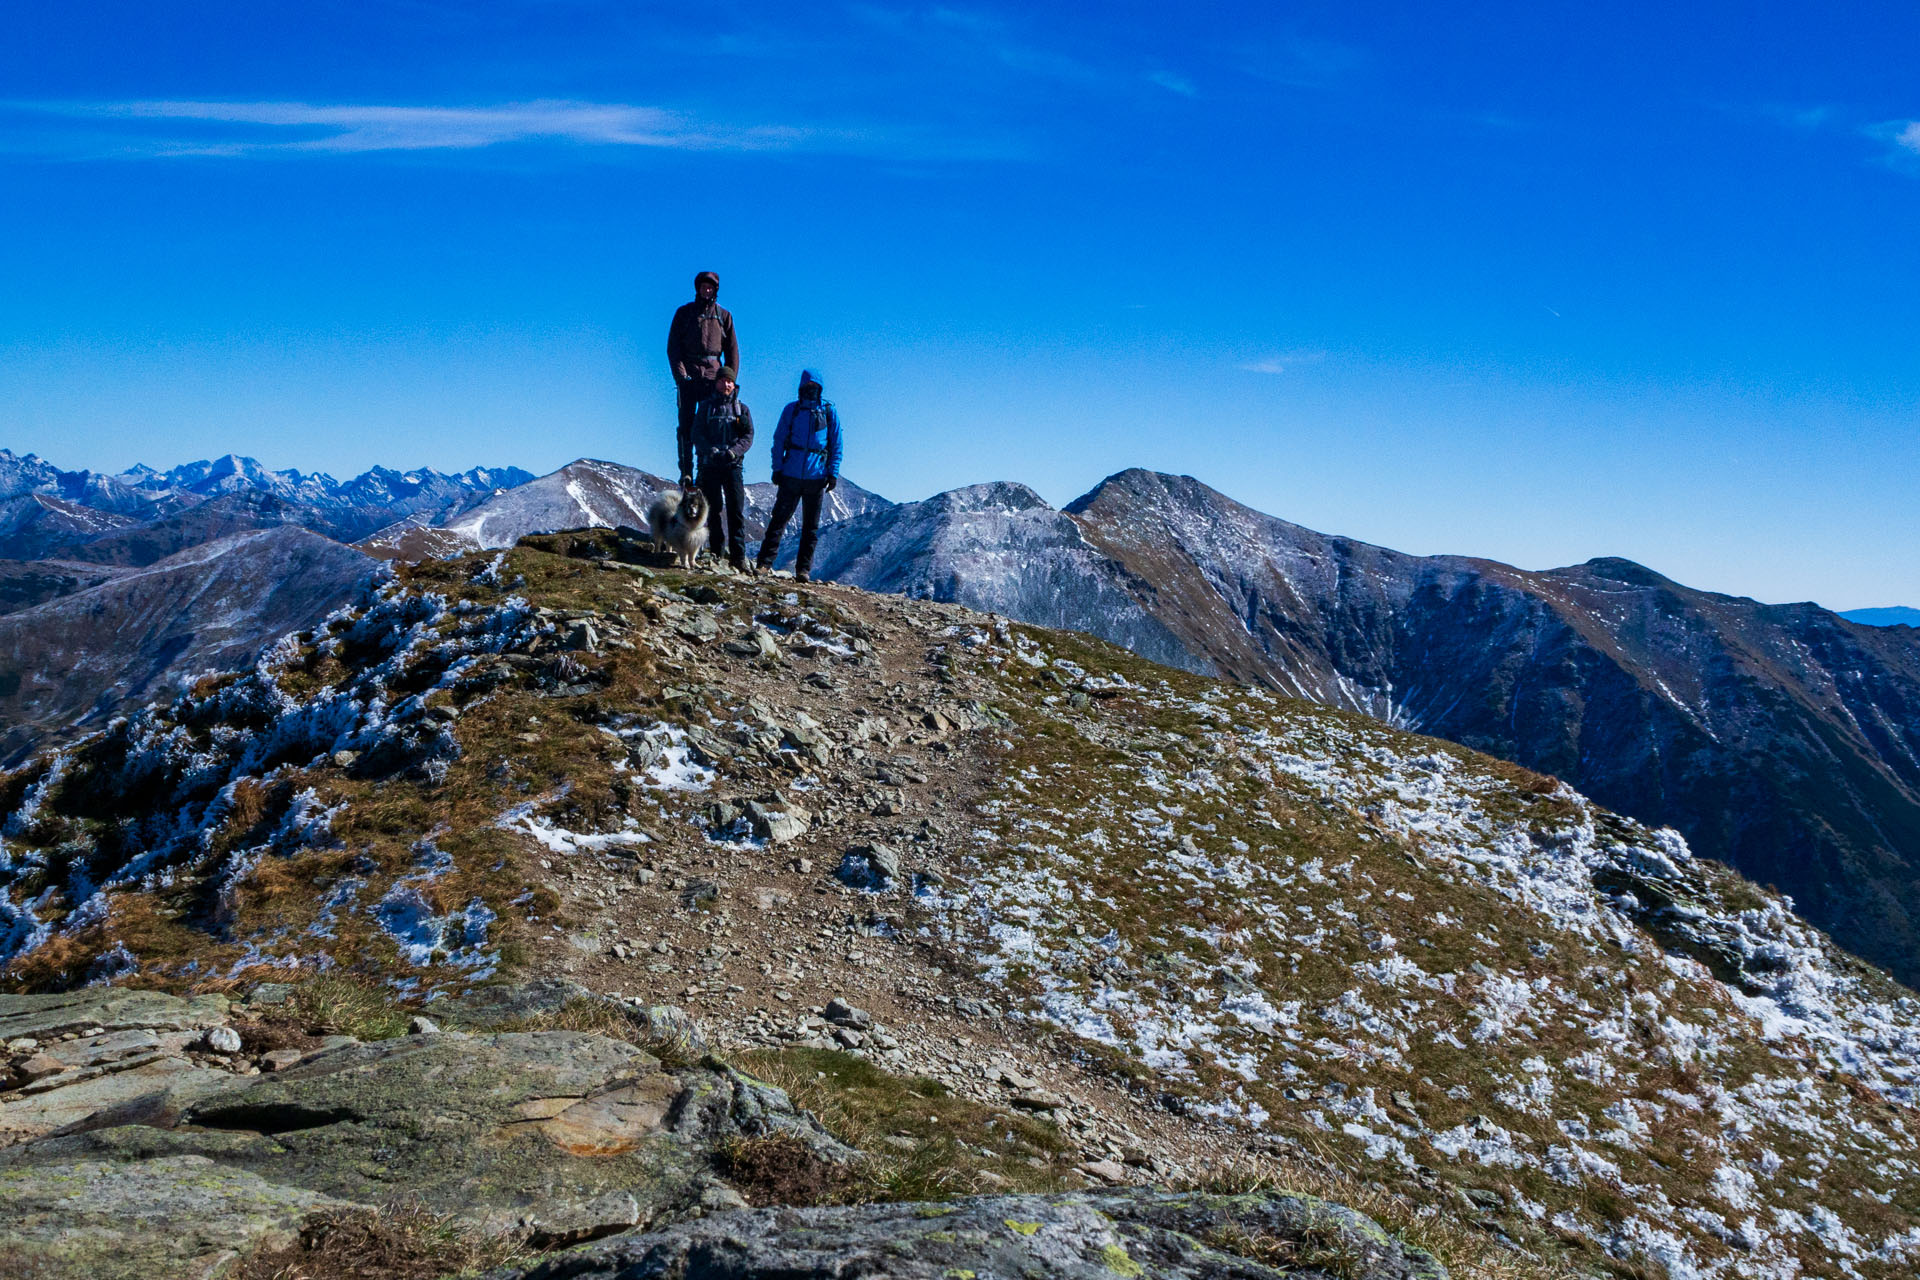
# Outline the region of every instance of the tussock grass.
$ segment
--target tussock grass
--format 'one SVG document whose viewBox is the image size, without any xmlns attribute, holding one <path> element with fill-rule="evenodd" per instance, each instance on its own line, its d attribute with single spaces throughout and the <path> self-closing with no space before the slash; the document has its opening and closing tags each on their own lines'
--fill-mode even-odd
<svg viewBox="0 0 1920 1280">
<path fill-rule="evenodd" d="M 856 1171 L 821 1159 L 802 1143 L 783 1134 L 756 1138 L 733 1138 L 722 1143 L 717 1154 L 720 1170 L 754 1207 L 780 1205 L 805 1207 L 842 1202 L 858 1181 Z"/>
<path fill-rule="evenodd" d="M 321 974 L 296 985 L 283 1007 L 286 1016 L 316 1034 L 344 1034 L 363 1040 L 389 1039 L 404 1034 L 412 1013 L 389 988 L 360 978 L 338 974 Z"/>
<path fill-rule="evenodd" d="M 1059 1191 L 1080 1185 L 1071 1168 L 1071 1147 L 1052 1124 L 952 1095 L 935 1080 L 890 1074 L 853 1055 L 832 1050 L 786 1049 L 752 1051 L 741 1056 L 740 1068 L 784 1090 L 798 1107 L 812 1112 L 838 1139 L 867 1153 L 843 1184 L 831 1188 L 834 1203 L 941 1200 L 967 1194 Z"/>
<path fill-rule="evenodd" d="M 1273 1195 L 1309 1197 L 1342 1205 L 1366 1216 L 1403 1241 L 1436 1257 L 1456 1280 L 1578 1280 L 1591 1273 L 1564 1260 L 1528 1257 L 1475 1228 L 1456 1211 L 1420 1204 L 1376 1182 L 1361 1179 L 1328 1162 L 1311 1165 L 1250 1156 L 1204 1170 L 1175 1185 L 1176 1190 L 1223 1195 Z M 1248 1231 L 1238 1223 L 1228 1223 L 1209 1242 L 1216 1247 L 1272 1265 L 1322 1270 L 1335 1277 L 1350 1274 L 1357 1260 L 1337 1232 L 1311 1230 L 1301 1237 L 1284 1239 Z"/>
<path fill-rule="evenodd" d="M 441 1277 L 467 1276 L 532 1260 L 533 1253 L 519 1235 L 488 1237 L 461 1226 L 451 1215 L 437 1214 L 415 1199 L 404 1199 L 379 1209 L 324 1214 L 306 1224 L 297 1241 L 285 1247 L 256 1253 L 231 1273 L 232 1280 L 436 1280 Z"/>
<path fill-rule="evenodd" d="M 702 1056 L 685 1036 L 663 1037 L 635 1011 L 614 1001 L 591 996 L 580 996 L 569 1000 L 558 1009 L 513 1020 L 492 1028 L 498 1031 L 524 1032 L 564 1030 L 595 1034 L 626 1042 L 645 1049 L 671 1070 L 696 1064 Z"/>
</svg>

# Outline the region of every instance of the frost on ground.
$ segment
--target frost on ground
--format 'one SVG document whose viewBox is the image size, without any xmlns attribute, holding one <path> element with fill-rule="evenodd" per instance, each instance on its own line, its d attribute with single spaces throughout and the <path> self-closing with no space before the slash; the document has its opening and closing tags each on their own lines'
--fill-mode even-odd
<svg viewBox="0 0 1920 1280">
<path fill-rule="evenodd" d="M 1186 1098 L 1185 1108 L 1292 1142 L 1335 1146 L 1415 1177 L 1489 1188 L 1525 1218 L 1679 1277 L 1907 1276 L 1920 1262 L 1919 1006 L 1909 993 L 1839 953 L 1782 900 L 1690 855 L 1682 839 L 1607 814 L 1561 784 L 1352 717 L 1238 688 L 1134 679 L 1125 717 L 1079 713 L 1063 692 L 1109 676 L 1057 635 L 1002 635 L 1016 689 L 1031 689 L 1031 669 L 1055 672 L 1057 693 L 1032 704 L 998 794 L 979 807 L 969 874 L 922 901 L 928 933 L 978 956 L 980 977 L 1003 988 L 1028 1017 L 1066 1031 L 1119 1075 Z"/>
<path fill-rule="evenodd" d="M 377 867 L 358 865 L 339 829 L 355 822 L 356 791 L 394 777 L 436 785 L 460 750 L 445 709 L 449 695 L 484 680 L 483 664 L 554 630 L 554 624 L 518 597 L 482 606 L 386 581 L 309 632 L 285 638 L 243 676 L 205 681 L 172 702 L 121 718 L 66 752 L 15 775 L 0 853 L 0 966 L 67 966 L 80 948 L 106 953 L 126 929 L 186 927 L 229 942 L 235 963 L 297 958 L 303 939 L 335 940 L 357 918 L 387 937 L 404 960 L 449 955 L 470 979 L 490 970 L 495 958 L 484 947 L 489 910 L 477 899 L 451 909 L 437 906 L 450 867 L 403 868 L 383 886 L 368 890 Z M 272 871 L 300 853 L 334 850 L 347 862 L 315 902 L 308 893 L 301 928 L 286 920 L 240 925 L 242 912 L 291 896 Z M 331 772 L 335 784 L 316 788 L 312 775 Z M 117 976 L 138 971 L 130 952 Z"/>
</svg>

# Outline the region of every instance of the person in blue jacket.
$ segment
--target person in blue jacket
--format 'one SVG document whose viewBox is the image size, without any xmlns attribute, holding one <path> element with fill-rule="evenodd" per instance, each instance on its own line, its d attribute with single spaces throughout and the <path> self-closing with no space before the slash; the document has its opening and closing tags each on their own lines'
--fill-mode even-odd
<svg viewBox="0 0 1920 1280">
<path fill-rule="evenodd" d="M 786 526 L 797 505 L 802 511 L 802 523 L 795 564 L 795 581 L 809 583 L 824 492 L 836 488 L 844 449 L 841 428 L 834 407 L 823 398 L 823 383 L 813 370 L 802 370 L 797 400 L 785 406 L 772 440 L 773 478 L 779 490 L 755 565 L 761 573 L 771 568 Z"/>
</svg>

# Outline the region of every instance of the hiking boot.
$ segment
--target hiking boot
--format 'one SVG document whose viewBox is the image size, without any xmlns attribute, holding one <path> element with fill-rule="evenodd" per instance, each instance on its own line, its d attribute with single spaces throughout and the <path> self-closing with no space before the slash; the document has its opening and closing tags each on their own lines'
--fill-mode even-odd
<svg viewBox="0 0 1920 1280">
<path fill-rule="evenodd" d="M 743 573 L 747 571 L 746 559 L 744 554 L 737 553 L 729 556 L 728 562 L 735 572 Z"/>
<path fill-rule="evenodd" d="M 772 562 L 763 558 L 753 561 L 752 572 L 755 577 L 764 576 L 772 571 Z"/>
<path fill-rule="evenodd" d="M 809 570 L 802 569 L 796 571 L 794 577 L 795 582 L 799 584 L 809 584 L 812 580 Z"/>
</svg>

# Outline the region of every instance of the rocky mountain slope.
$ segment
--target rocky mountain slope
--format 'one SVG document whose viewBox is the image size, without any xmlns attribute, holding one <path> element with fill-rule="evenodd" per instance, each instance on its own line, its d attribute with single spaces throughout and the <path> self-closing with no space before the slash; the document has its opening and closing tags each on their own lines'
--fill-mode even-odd
<svg viewBox="0 0 1920 1280">
<path fill-rule="evenodd" d="M 584 459 L 538 480 L 515 468 L 480 469 L 450 476 L 427 470 L 402 473 L 378 467 L 342 484 L 325 475 L 268 470 L 252 459 L 232 457 L 156 471 L 142 466 L 116 476 L 62 471 L 38 458 L 0 450 L 0 551 L 20 558 L 0 561 L 0 617 L 45 604 L 124 577 L 127 583 L 44 615 L 18 618 L 0 652 L 0 760 L 7 760 L 149 697 L 172 694 L 180 677 L 250 666 L 264 645 L 287 629 L 314 621 L 350 596 L 366 567 L 346 552 L 329 553 L 330 566 L 304 582 L 275 583 L 275 573 L 304 571 L 318 551 L 308 543 L 303 557 L 285 554 L 298 539 L 244 539 L 240 534 L 292 527 L 359 546 L 379 559 L 413 559 L 508 546 L 527 534 L 580 526 L 643 526 L 645 509 L 668 482 L 637 469 Z M 149 610 L 155 585 L 162 582 L 188 602 L 166 636 L 129 615 Z M 846 481 L 826 501 L 823 519 L 830 522 L 891 504 Z M 749 485 L 749 534 L 758 539 L 776 492 L 772 484 Z M 70 678 L 63 669 L 64 654 L 86 654 Z M 165 564 L 163 577 L 125 573 Z M 212 625 L 217 633 L 189 639 L 188 629 Z M 217 622 L 205 609 L 215 598 L 221 602 Z M 251 574 L 252 594 L 233 589 Z M 248 570 L 239 563 L 251 554 L 261 558 Z"/>
<path fill-rule="evenodd" d="M 268 470 L 253 459 L 236 457 L 187 464 L 162 472 L 141 465 L 116 475 L 63 470 L 35 456 L 0 450 L 0 558 L 0 615 L 14 615 L 0 638 L 0 761 L 113 715 L 125 703 L 174 693 L 182 678 L 250 666 L 264 645 L 290 628 L 312 622 L 350 597 L 371 566 L 357 553 L 297 537 L 244 537 L 263 530 L 304 529 L 338 542 L 357 539 L 410 515 L 423 520 L 452 515 L 499 489 L 532 479 L 518 468 L 474 469 L 453 477 L 426 469 L 403 473 L 378 467 L 344 483 L 323 474 Z M 179 604 L 169 618 L 166 592 Z"/>
<path fill-rule="evenodd" d="M 1305 529 L 1245 508 L 1192 479 L 1128 470 L 1057 512 L 1019 486 L 977 486 L 838 526 L 822 541 L 821 577 L 996 609 L 1025 620 L 1080 628 L 1173 664 L 1213 671 L 1468 745 L 1556 776 L 1621 812 L 1681 829 L 1695 849 L 1780 888 L 1845 945 L 1909 978 L 1920 971 L 1920 651 L 1911 631 L 1860 627 L 1813 605 L 1773 606 L 1691 590 L 1627 561 L 1605 559 L 1541 573 L 1463 557 L 1416 557 Z"/>
<path fill-rule="evenodd" d="M 915 598 L 954 602 L 1039 624 L 1085 631 L 1119 643 L 1149 659 L 1210 674 L 1217 668 L 1206 656 L 1194 653 L 1153 614 L 1152 589 L 1091 546 L 1075 522 L 1024 485 L 1001 482 L 954 490 L 924 501 L 871 510 L 824 532 L 815 564 L 816 577 Z"/>
<path fill-rule="evenodd" d="M 0 756 L 10 764 L 39 744 L 100 726 L 126 705 L 177 695 L 188 681 L 204 673 L 249 666 L 264 647 L 289 630 L 312 624 L 358 593 L 377 571 L 375 563 L 348 547 L 297 528 L 275 528 L 218 539 L 135 568 L 120 569 L 88 587 L 76 572 L 73 591 L 0 617 Z"/>
<path fill-rule="evenodd" d="M 239 675 L 211 682 L 0 779 L 0 971 L 15 990 L 151 988 L 247 997 L 177 1043 L 86 1011 L 4 1006 L 58 1025 L 6 1041 L 15 1090 L 0 1099 L 0 1185 L 34 1212 L 0 1224 L 0 1256 L 58 1261 L 59 1239 L 153 1249 L 119 1206 L 205 1189 L 206 1258 L 298 1265 L 327 1246 L 312 1222 L 383 1201 L 376 1148 L 464 1230 L 549 1249 L 614 1230 L 632 1233 L 507 1267 L 500 1275 L 727 1274 L 839 1274 L 891 1238 L 900 1274 L 1439 1275 L 1437 1267 L 1361 1222 L 1287 1200 L 1264 1172 L 1252 1198 L 1160 1197 L 1250 1167 L 1346 1187 L 1465 1276 L 1897 1277 L 1920 1262 L 1920 1000 L 1838 949 L 1774 895 L 1547 777 L 1356 714 L 1151 663 L 1096 639 L 921 600 L 663 570 L 613 533 L 576 533 L 409 567 Z M 473 1150 L 490 1152 L 478 1191 L 445 1179 Z M 493 1091 L 422 1094 L 451 1070 Z M 738 1203 L 828 1206 L 755 1217 Z M 689 1023 L 702 1027 L 711 1054 L 688 1056 Z M 885 1209 L 970 1192 L 1001 1198 Z"/>
</svg>

